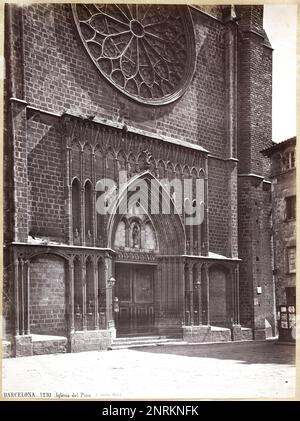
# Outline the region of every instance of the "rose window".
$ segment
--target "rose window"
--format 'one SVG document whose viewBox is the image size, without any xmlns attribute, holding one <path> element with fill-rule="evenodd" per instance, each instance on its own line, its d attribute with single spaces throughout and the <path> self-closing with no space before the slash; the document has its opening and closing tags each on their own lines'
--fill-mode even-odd
<svg viewBox="0 0 300 421">
<path fill-rule="evenodd" d="M 140 102 L 155 105 L 159 105 L 172 102 L 184 93 L 190 82 L 193 74 L 195 59 L 195 42 L 192 22 L 189 10 L 186 6 L 140 5 L 128 5 L 78 4 L 72 6 L 75 22 L 82 41 L 88 53 L 96 66 L 103 76 L 123 93 Z"/>
</svg>

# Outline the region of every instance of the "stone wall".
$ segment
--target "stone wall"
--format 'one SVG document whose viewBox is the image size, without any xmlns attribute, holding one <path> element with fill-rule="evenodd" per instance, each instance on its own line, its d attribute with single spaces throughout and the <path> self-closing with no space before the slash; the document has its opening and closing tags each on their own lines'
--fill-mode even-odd
<svg viewBox="0 0 300 421">
<path fill-rule="evenodd" d="M 66 287 L 65 264 L 62 259 L 48 254 L 36 257 L 31 263 L 30 268 L 30 324 L 32 333 L 47 334 L 65 335 L 67 331 L 66 308 Z"/>
</svg>

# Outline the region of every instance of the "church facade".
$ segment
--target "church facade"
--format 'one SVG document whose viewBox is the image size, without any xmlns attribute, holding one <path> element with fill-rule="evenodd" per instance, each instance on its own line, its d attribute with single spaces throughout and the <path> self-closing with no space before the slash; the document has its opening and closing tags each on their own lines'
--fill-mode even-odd
<svg viewBox="0 0 300 421">
<path fill-rule="evenodd" d="M 3 288 L 6 354 L 16 356 L 55 352 L 108 349 L 117 337 L 153 335 L 179 337 L 189 342 L 265 339 L 275 333 L 274 290 L 271 260 L 271 193 L 269 177 L 269 159 L 260 152 L 271 145 L 272 50 L 263 27 L 263 6 L 210 6 L 34 4 L 26 7 L 7 5 L 5 13 L 5 54 L 6 60 L 4 158 L 4 247 L 4 277 Z"/>
</svg>

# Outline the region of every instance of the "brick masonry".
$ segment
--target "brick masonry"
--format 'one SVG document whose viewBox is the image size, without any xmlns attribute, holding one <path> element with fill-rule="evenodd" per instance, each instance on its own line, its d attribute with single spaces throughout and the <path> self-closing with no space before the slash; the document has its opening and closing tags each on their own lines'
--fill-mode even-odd
<svg viewBox="0 0 300 421">
<path fill-rule="evenodd" d="M 238 157 L 239 161 L 238 174 L 239 250 L 239 256 L 243 261 L 240 270 L 240 284 L 241 322 L 251 327 L 255 326 L 259 332 L 264 331 L 269 324 L 273 326 L 273 335 L 275 323 L 274 316 L 273 282 L 270 262 L 272 261 L 270 236 L 271 222 L 271 197 L 270 186 L 263 182 L 263 178 L 269 176 L 269 166 L 268 159 L 261 154 L 262 150 L 271 145 L 272 138 L 271 134 L 272 60 L 272 52 L 262 26 L 263 17 L 262 8 L 256 7 L 251 8 L 250 12 L 243 6 L 238 6 L 237 11 L 242 15 L 241 26 L 243 33 L 238 46 L 238 66 L 240 70 L 238 74 L 238 106 L 239 110 L 238 129 Z M 262 295 L 257 295 L 257 286 L 262 286 Z"/>
<path fill-rule="evenodd" d="M 228 224 L 224 224 L 224 220 L 226 219 L 228 210 L 228 189 L 227 182 L 228 184 L 226 169 L 226 164 L 224 161 L 211 159 L 209 162 L 209 181 L 208 186 L 209 190 L 208 197 L 209 217 L 210 225 L 209 224 L 210 232 L 209 238 L 210 242 L 210 247 L 211 251 L 224 255 L 228 255 L 228 244 L 227 240 L 228 236 Z"/>
<path fill-rule="evenodd" d="M 70 7 L 66 5 L 34 5 L 23 9 L 23 23 L 24 61 L 25 73 L 24 84 L 25 100 L 32 106 L 56 113 L 67 111 L 84 116 L 93 115 L 130 124 L 158 135 L 166 135 L 199 144 L 210 151 L 213 156 L 224 158 L 226 149 L 224 132 L 225 124 L 224 26 L 219 22 L 192 10 L 197 44 L 196 72 L 190 86 L 180 101 L 161 107 L 151 107 L 137 104 L 121 95 L 98 74 L 83 48 L 75 29 Z M 61 239 L 65 236 L 63 220 L 65 216 L 63 178 L 65 168 L 58 157 L 62 155 L 62 142 L 61 135 L 56 127 L 37 122 L 32 119 L 27 122 L 27 164 L 29 185 L 26 193 L 28 204 L 24 203 L 29 215 L 28 230 L 36 236 L 52 237 Z M 224 163 L 211 157 L 209 164 L 209 197 L 211 212 L 211 251 L 226 255 L 228 246 L 228 226 L 223 223 L 224 218 L 228 218 L 228 207 L 226 189 L 226 171 Z M 39 169 L 47 162 L 41 173 Z"/>
<path fill-rule="evenodd" d="M 6 25 L 10 27 L 8 43 L 12 47 L 6 51 L 9 73 L 6 90 L 8 98 L 14 97 L 24 101 L 12 101 L 6 105 L 6 128 L 8 140 L 5 147 L 6 191 L 15 191 L 15 196 L 7 192 L 5 214 L 7 222 L 6 241 L 33 241 L 36 237 L 68 244 L 71 236 L 68 196 L 69 178 L 83 171 L 84 179 L 92 175 L 92 167 L 88 147 L 84 149 L 83 169 L 73 147 L 73 165 L 71 169 L 66 166 L 66 146 L 70 139 L 57 118 L 46 117 L 43 113 L 25 110 L 28 105 L 56 115 L 66 112 L 85 118 L 93 116 L 108 120 L 115 125 L 124 123 L 138 130 L 146 130 L 154 137 L 165 136 L 199 145 L 209 151 L 208 163 L 209 251 L 242 260 L 240 271 L 241 323 L 264 331 L 268 323 L 274 326 L 270 236 L 270 192 L 263 178 L 269 175 L 269 160 L 259 152 L 271 144 L 272 53 L 262 26 L 262 6 L 238 6 L 235 11 L 241 18 L 237 26 L 238 53 L 237 74 L 237 144 L 228 155 L 227 67 L 225 58 L 227 53 L 226 35 L 227 31 L 222 6 L 191 8 L 196 40 L 196 70 L 187 92 L 178 100 L 168 105 L 153 107 L 137 103 L 121 94 L 101 76 L 83 48 L 74 24 L 70 5 L 48 4 L 35 4 L 20 8 L 7 8 Z M 31 331 L 38 333 L 65 333 L 66 300 L 65 265 L 59 258 L 48 255 L 35 259 L 30 270 L 31 306 Z M 101 159 L 96 158 L 95 174 L 114 174 L 114 168 L 122 163 L 114 154 L 115 150 L 110 153 L 105 169 Z M 5 284 L 5 312 L 10 333 L 13 327 L 9 301 L 13 299 L 13 289 L 7 280 Z M 77 343 L 91 342 L 91 347 L 99 347 L 99 337 L 78 332 L 73 341 L 72 349 L 78 349 Z M 101 142 L 114 141 L 114 137 L 106 131 Z M 85 224 L 84 234 L 88 234 L 90 226 L 88 219 L 79 222 Z M 100 241 L 97 237 L 96 245 L 106 246 L 105 233 Z M 131 142 L 130 136 L 123 131 L 122 141 Z M 263 295 L 256 296 L 257 286 L 263 286 Z M 167 157 L 169 150 L 165 147 L 158 150 Z M 7 255 L 7 266 L 12 267 L 12 256 Z M 189 153 L 190 162 L 196 153 L 190 148 Z M 185 161 L 183 153 L 178 159 L 179 165 Z M 160 224 L 170 227 L 171 220 Z M 233 164 L 227 160 L 232 158 L 238 162 Z M 86 245 L 93 245 L 92 240 L 87 240 Z M 50 300 L 48 306 L 43 302 L 46 298 Z M 84 194 L 79 187 L 78 196 Z M 78 138 L 83 143 L 87 139 Z M 10 166 L 12 154 L 14 161 Z"/>
<path fill-rule="evenodd" d="M 30 120 L 27 124 L 27 158 L 28 180 L 28 198 L 29 232 L 32 236 L 39 237 L 44 236 L 58 240 L 64 240 L 65 236 L 64 227 L 65 205 L 64 186 L 65 172 L 62 159 L 63 153 L 61 139 L 57 127 Z"/>
<path fill-rule="evenodd" d="M 33 260 L 30 267 L 30 303 L 31 333 L 66 335 L 66 298 L 65 265 L 64 261 L 54 256 L 48 255 L 38 257 Z"/>
<path fill-rule="evenodd" d="M 136 127 L 147 129 L 153 133 L 164 134 L 196 143 L 200 142 L 201 146 L 208 147 L 211 152 L 222 156 L 224 149 L 224 100 L 225 96 L 224 85 L 223 56 L 224 52 L 223 25 L 194 11 L 193 16 L 198 45 L 197 58 L 197 71 L 187 92 L 180 101 L 161 107 L 152 107 L 140 105 L 120 95 L 118 91 L 109 85 L 97 71 L 84 50 L 75 29 L 70 5 L 35 5 L 27 7 L 24 16 L 24 48 L 26 91 L 26 101 L 40 108 L 58 113 L 67 110 L 83 115 L 96 115 L 118 121 L 133 122 Z M 197 135 L 201 132 L 201 141 Z"/>
</svg>

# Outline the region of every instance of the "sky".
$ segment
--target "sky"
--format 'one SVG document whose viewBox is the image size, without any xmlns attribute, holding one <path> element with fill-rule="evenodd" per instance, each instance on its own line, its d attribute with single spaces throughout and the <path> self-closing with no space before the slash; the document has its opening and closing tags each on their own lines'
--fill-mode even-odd
<svg viewBox="0 0 300 421">
<path fill-rule="evenodd" d="M 274 49 L 273 56 L 273 142 L 279 142 L 296 135 L 296 82 L 297 60 L 296 47 L 297 25 L 297 5 L 265 5 L 264 10 L 264 28 Z"/>
</svg>

